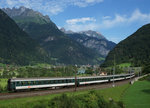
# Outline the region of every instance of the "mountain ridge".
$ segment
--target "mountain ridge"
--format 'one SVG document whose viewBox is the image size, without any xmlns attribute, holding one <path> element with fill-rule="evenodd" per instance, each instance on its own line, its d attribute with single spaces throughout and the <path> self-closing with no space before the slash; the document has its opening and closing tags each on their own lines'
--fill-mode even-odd
<svg viewBox="0 0 150 108">
<path fill-rule="evenodd" d="M 7 14 L 0 9 L 0 20 L 1 18 L 0 25 L 0 50 L 1 48 L 0 57 L 0 62 L 2 63 L 11 64 L 24 65 L 33 64 L 37 62 L 44 62 L 44 56 L 48 61 L 48 59 L 47 55 L 45 51 L 36 41 L 31 38 L 23 31 L 18 26 Z"/>
<path fill-rule="evenodd" d="M 107 56 L 108 52 L 114 48 L 116 44 L 113 42 L 107 40 L 103 35 L 98 32 L 90 30 L 86 31 L 74 32 L 70 30 L 67 31 L 63 28 L 60 29 L 60 30 L 65 33 L 74 40 L 80 43 L 86 47 L 89 48 L 93 49 L 97 52 L 98 52 L 100 56 L 105 57 Z"/>
<path fill-rule="evenodd" d="M 150 46 L 150 41 L 149 43 L 150 37 L 150 24 L 147 24 L 139 28 L 136 32 L 129 36 L 125 39 L 116 45 L 116 47 L 111 51 L 110 52 L 106 58 L 105 62 L 101 65 L 104 66 L 109 66 L 113 65 L 114 57 L 115 54 L 116 58 L 115 60 L 117 64 L 126 63 L 130 63 L 134 66 L 140 66 L 144 64 L 149 62 L 150 58 L 150 48 L 149 50 Z"/>
<path fill-rule="evenodd" d="M 84 47 L 83 45 L 73 40 L 64 33 L 60 31 L 54 23 L 50 20 L 50 22 L 46 23 L 36 21 L 35 20 L 34 18 L 37 17 L 37 15 L 39 19 L 43 19 L 39 17 L 39 15 L 33 14 L 35 17 L 25 16 L 26 19 L 24 20 L 21 14 L 16 14 L 18 15 L 12 17 L 21 29 L 22 29 L 26 32 L 34 39 L 39 42 L 42 47 L 47 51 L 48 51 L 48 55 L 53 59 L 54 57 L 54 61 L 55 63 L 74 64 L 96 64 L 102 62 L 98 60 L 99 56 L 94 50 Z M 7 12 L 6 10 L 9 10 L 8 14 L 13 14 L 13 9 L 6 9 L 5 10 L 6 14 Z M 28 15 L 27 12 L 22 12 L 27 14 L 23 14 L 24 15 Z M 31 9 L 29 12 L 31 11 L 33 12 L 35 11 Z M 21 11 L 21 8 L 17 8 L 20 9 Z M 26 9 L 24 10 L 29 10 L 27 9 Z M 29 17 L 29 21 L 28 19 Z"/>
</svg>

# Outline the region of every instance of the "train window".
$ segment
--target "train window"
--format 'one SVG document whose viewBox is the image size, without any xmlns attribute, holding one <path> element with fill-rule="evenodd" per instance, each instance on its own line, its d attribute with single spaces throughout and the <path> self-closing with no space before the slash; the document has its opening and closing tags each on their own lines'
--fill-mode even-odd
<svg viewBox="0 0 150 108">
<path fill-rule="evenodd" d="M 61 81 L 59 80 L 56 82 L 61 83 Z"/>
<path fill-rule="evenodd" d="M 64 80 L 61 80 L 61 83 L 64 83 Z"/>
<path fill-rule="evenodd" d="M 48 84 L 51 84 L 51 81 L 47 81 Z"/>
<path fill-rule="evenodd" d="M 63 80 L 60 80 L 60 83 L 63 83 Z"/>
<path fill-rule="evenodd" d="M 23 80 L 22 85 L 25 85 L 25 82 Z"/>
<path fill-rule="evenodd" d="M 17 82 L 16 85 L 19 86 L 20 86 L 20 82 Z"/>
<path fill-rule="evenodd" d="M 34 81 L 31 81 L 31 84 L 34 85 Z"/>
<path fill-rule="evenodd" d="M 28 85 L 31 85 L 31 81 L 28 81 Z"/>
<path fill-rule="evenodd" d="M 65 83 L 65 80 L 62 80 L 62 83 Z"/>
<path fill-rule="evenodd" d="M 63 83 L 63 80 L 59 80 L 59 83 Z"/>
<path fill-rule="evenodd" d="M 44 83 L 42 84 L 46 84 L 48 82 L 44 81 L 41 81 Z"/>
<path fill-rule="evenodd" d="M 38 84 L 41 85 L 43 83 L 40 81 L 38 81 Z"/>
<path fill-rule="evenodd" d="M 52 84 L 52 80 L 49 80 L 49 84 Z"/>
</svg>

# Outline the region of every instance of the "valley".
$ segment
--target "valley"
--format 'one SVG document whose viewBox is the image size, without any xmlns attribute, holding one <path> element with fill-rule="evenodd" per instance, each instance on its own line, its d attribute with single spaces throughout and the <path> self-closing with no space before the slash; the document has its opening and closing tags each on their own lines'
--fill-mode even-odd
<svg viewBox="0 0 150 108">
<path fill-rule="evenodd" d="M 24 1 L 18 0 L 1 0 L 0 3 L 0 108 L 149 108 L 150 92 L 150 22 L 149 1 L 147 0 L 143 1 L 137 0 L 128 1 L 96 0 L 49 0 L 36 0 L 38 1 L 28 0 Z"/>
</svg>

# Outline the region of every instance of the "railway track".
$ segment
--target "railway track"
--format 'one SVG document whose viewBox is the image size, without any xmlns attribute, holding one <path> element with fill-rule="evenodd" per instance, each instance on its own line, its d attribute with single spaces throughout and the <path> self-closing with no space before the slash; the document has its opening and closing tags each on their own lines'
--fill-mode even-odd
<svg viewBox="0 0 150 108">
<path fill-rule="evenodd" d="M 30 91 L 24 92 L 8 93 L 0 93 L 0 100 L 9 99 L 20 98 L 25 97 L 38 96 L 52 94 L 62 93 L 69 92 L 73 92 L 75 91 L 74 87 L 70 87 L 68 88 L 55 89 L 51 89 L 36 91 Z M 108 83 L 104 83 L 92 85 L 88 85 L 77 87 L 76 91 L 86 90 L 97 89 L 101 89 L 108 88 L 112 87 L 112 82 Z M 130 79 L 126 80 L 120 81 L 115 82 L 115 86 L 118 86 L 126 84 L 130 82 L 132 80 Z"/>
</svg>

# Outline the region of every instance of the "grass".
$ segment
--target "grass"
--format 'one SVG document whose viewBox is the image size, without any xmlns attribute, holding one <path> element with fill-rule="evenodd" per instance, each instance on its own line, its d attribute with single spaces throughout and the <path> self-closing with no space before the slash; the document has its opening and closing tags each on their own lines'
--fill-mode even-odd
<svg viewBox="0 0 150 108">
<path fill-rule="evenodd" d="M 150 81 L 143 80 L 145 81 L 139 81 L 134 83 L 133 86 L 130 87 L 125 93 L 123 98 L 122 99 L 126 106 L 126 108 L 150 108 Z"/>
<path fill-rule="evenodd" d="M 145 81 L 146 80 L 142 81 L 138 81 L 133 84 L 134 85 L 127 84 L 120 86 L 115 87 L 113 88 L 109 88 L 97 90 L 93 90 L 103 96 L 106 101 L 109 101 L 110 98 L 114 100 L 115 101 L 123 101 L 126 107 L 127 108 L 150 108 L 150 81 Z M 60 96 L 62 93 L 58 94 L 53 94 L 41 96 L 28 97 L 24 98 L 20 98 L 4 100 L 0 100 L 0 108 L 8 108 L 6 107 L 13 108 L 32 108 L 36 106 L 38 104 L 47 104 L 51 101 L 50 100 L 57 96 Z M 75 95 L 76 96 L 84 94 L 88 94 L 90 90 L 82 90 L 84 91 L 72 92 L 67 92 L 65 93 L 69 96 Z M 3 79 L 3 81 L 4 83 L 6 79 Z"/>
<path fill-rule="evenodd" d="M 52 95 L 36 96 L 32 97 L 20 98 L 12 99 L 4 100 L 0 100 L 0 106 L 1 104 L 0 108 L 8 107 L 11 108 L 24 108 L 28 107 L 31 108 L 37 104 L 38 103 L 47 104 L 50 100 L 51 99 L 57 96 L 59 96 L 62 94 L 50 94 Z M 121 97 L 124 92 L 129 86 L 129 84 L 125 84 L 127 85 L 119 86 L 114 88 L 110 88 L 98 90 L 93 90 L 101 94 L 104 98 L 105 99 L 107 100 L 105 101 L 109 101 L 109 98 L 111 98 L 116 101 L 119 101 Z M 90 90 L 82 90 L 84 91 L 73 92 L 65 93 L 69 96 L 70 94 L 70 96 L 75 95 L 88 94 Z"/>
<path fill-rule="evenodd" d="M 130 67 L 131 65 L 131 63 L 123 63 L 118 65 L 120 67 Z"/>
<path fill-rule="evenodd" d="M 129 84 L 124 84 L 126 85 L 119 86 L 112 88 L 105 89 L 99 90 L 98 91 L 104 98 L 106 101 L 109 101 L 109 98 L 111 98 L 115 101 L 120 101 L 120 100 L 122 97 L 124 93 L 130 86 Z"/>
</svg>

